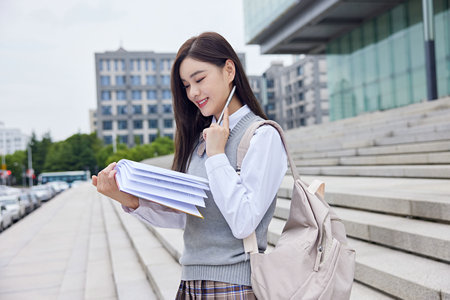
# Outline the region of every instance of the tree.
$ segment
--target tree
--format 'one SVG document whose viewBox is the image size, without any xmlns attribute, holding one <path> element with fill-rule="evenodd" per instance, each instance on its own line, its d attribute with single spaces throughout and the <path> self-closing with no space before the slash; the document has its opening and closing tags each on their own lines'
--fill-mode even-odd
<svg viewBox="0 0 450 300">
<path fill-rule="evenodd" d="M 23 172 L 25 171 L 26 167 L 27 159 L 27 155 L 26 151 L 17 151 L 12 154 L 6 155 L 5 160 L 9 170 L 11 170 L 11 175 L 15 180 L 16 184 L 22 184 L 24 183 Z"/>
</svg>

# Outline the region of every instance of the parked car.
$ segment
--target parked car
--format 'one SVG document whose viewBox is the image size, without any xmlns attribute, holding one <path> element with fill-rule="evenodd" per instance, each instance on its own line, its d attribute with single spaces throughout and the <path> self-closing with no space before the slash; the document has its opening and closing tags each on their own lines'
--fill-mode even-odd
<svg viewBox="0 0 450 300">
<path fill-rule="evenodd" d="M 8 195 L 0 196 L 0 205 L 4 205 L 5 209 L 9 211 L 12 217 L 13 221 L 17 221 L 23 217 L 26 213 L 26 207 L 25 202 L 21 201 L 19 201 L 19 195 L 17 194 L 11 194 L 13 195 Z"/>
<path fill-rule="evenodd" d="M 34 210 L 40 207 L 41 205 L 41 200 L 31 191 L 26 192 L 28 193 L 30 199 L 31 199 L 33 206 L 33 210 Z"/>
<path fill-rule="evenodd" d="M 0 232 L 12 225 L 12 213 L 6 209 L 6 206 L 2 204 L 0 204 Z"/>
<path fill-rule="evenodd" d="M 22 192 L 19 197 L 19 201 L 24 203 L 26 212 L 27 214 L 32 212 L 34 208 L 34 206 L 32 200 L 30 196 L 27 192 Z"/>
<path fill-rule="evenodd" d="M 31 192 L 41 201 L 46 201 L 50 200 L 53 196 L 53 191 L 51 187 L 47 185 L 36 185 L 31 188 Z"/>
<path fill-rule="evenodd" d="M 72 182 L 70 186 L 71 188 L 75 187 L 84 183 L 86 183 L 86 181 L 78 180 L 76 180 Z"/>
</svg>

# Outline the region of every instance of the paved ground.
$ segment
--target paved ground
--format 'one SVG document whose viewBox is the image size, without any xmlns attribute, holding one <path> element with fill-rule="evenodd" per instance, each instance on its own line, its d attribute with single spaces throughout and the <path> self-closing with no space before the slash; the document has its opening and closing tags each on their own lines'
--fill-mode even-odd
<svg viewBox="0 0 450 300">
<path fill-rule="evenodd" d="M 116 299 L 116 291 L 113 280 L 103 220 L 100 216 L 101 204 L 100 197 L 94 192 L 94 188 L 87 184 L 64 192 L 48 202 L 24 219 L 15 224 L 0 235 L 0 299 Z"/>
</svg>

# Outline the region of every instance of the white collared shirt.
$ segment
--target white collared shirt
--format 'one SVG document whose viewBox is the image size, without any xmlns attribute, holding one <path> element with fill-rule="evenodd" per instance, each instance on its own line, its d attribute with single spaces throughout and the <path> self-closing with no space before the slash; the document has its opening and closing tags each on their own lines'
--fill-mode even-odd
<svg viewBox="0 0 450 300">
<path fill-rule="evenodd" d="M 226 220 L 236 238 L 242 239 L 254 232 L 273 200 L 287 170 L 287 156 L 280 137 L 276 129 L 270 126 L 262 126 L 256 130 L 242 163 L 240 176 L 236 172 L 234 166 L 231 166 L 225 153 L 209 157 L 205 163 L 210 189 L 216 204 Z M 153 202 L 139 199 L 139 207 L 135 210 L 123 206 L 124 210 L 155 226 L 173 228 L 184 228 L 186 223 L 186 215 L 166 208 Z M 236 124 L 251 110 L 245 105 L 228 117 L 230 132 Z M 215 116 L 211 122 L 216 123 Z"/>
</svg>

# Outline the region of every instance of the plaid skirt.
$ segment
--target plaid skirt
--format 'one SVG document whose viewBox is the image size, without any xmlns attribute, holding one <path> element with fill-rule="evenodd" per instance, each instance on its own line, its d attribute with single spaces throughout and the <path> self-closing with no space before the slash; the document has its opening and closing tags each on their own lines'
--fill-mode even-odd
<svg viewBox="0 0 450 300">
<path fill-rule="evenodd" d="M 203 280 L 193 280 L 189 281 L 181 281 L 179 289 L 175 300 L 199 299 L 206 300 L 212 299 L 221 300 L 233 299 L 250 300 L 255 300 L 256 298 L 252 290 L 251 286 L 247 286 L 213 281 Z"/>
</svg>

